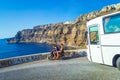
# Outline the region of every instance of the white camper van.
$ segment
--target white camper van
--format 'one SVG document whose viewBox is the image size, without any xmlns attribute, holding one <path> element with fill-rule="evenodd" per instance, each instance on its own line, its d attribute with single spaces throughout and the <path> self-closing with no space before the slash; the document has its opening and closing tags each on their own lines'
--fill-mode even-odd
<svg viewBox="0 0 120 80">
<path fill-rule="evenodd" d="M 87 23 L 88 37 L 87 35 L 88 41 L 88 42 L 87 49 L 88 47 L 87 53 L 89 61 L 90 61 L 94 62 L 108 65 L 117 67 L 120 71 L 120 12 L 116 12 L 111 14 L 110 14 L 96 18 L 89 21 Z"/>
</svg>

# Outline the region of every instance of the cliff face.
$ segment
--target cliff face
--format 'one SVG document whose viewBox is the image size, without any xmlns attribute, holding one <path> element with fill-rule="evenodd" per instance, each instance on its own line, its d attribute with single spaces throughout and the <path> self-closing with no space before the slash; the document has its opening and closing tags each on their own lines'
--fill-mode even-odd
<svg viewBox="0 0 120 80">
<path fill-rule="evenodd" d="M 40 42 L 55 43 L 55 42 L 60 43 L 62 42 L 63 43 L 70 46 L 80 46 L 81 48 L 85 48 L 86 42 L 86 22 L 89 21 L 89 20 L 97 17 L 103 15 L 114 12 L 119 11 L 120 11 L 120 4 L 116 4 L 116 5 L 107 6 L 102 9 L 99 11 L 94 11 L 87 14 L 83 14 L 78 17 L 75 21 L 71 22 L 59 23 L 55 24 L 51 24 L 36 26 L 32 29 L 28 29 L 17 32 L 17 33 L 14 38 L 9 39 L 8 42 L 9 43 L 14 43 L 31 42 Z"/>
</svg>

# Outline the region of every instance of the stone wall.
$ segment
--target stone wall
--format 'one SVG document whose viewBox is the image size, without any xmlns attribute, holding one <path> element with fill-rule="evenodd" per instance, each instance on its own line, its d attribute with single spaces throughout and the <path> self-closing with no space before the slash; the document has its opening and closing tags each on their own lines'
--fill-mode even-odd
<svg viewBox="0 0 120 80">
<path fill-rule="evenodd" d="M 35 61 L 48 59 L 48 56 L 50 56 L 50 53 L 42 53 L 38 54 L 30 55 L 17 57 L 6 59 L 4 59 L 0 60 L 0 68 L 11 66 L 24 63 Z M 74 50 L 76 51 L 72 50 L 74 51 L 65 51 L 65 54 L 64 59 L 73 58 L 77 57 L 86 56 L 86 54 L 85 50 Z"/>
</svg>

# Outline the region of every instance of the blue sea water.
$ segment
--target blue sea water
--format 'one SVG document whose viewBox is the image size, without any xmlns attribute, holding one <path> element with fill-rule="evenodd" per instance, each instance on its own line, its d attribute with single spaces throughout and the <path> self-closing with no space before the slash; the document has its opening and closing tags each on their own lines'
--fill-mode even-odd
<svg viewBox="0 0 120 80">
<path fill-rule="evenodd" d="M 24 43 L 10 44 L 7 43 L 7 39 L 0 39 L 0 59 L 2 59 L 14 57 L 26 55 L 35 54 L 39 53 L 50 52 L 52 49 L 52 45 L 44 43 Z"/>
</svg>

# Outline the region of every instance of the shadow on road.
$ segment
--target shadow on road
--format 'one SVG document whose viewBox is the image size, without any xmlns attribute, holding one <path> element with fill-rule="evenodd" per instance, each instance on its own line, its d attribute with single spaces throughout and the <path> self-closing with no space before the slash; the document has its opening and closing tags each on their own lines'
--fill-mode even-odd
<svg viewBox="0 0 120 80">
<path fill-rule="evenodd" d="M 66 56 L 62 58 L 62 60 L 66 60 L 76 58 L 83 57 L 87 56 L 87 52 L 86 51 L 83 51 L 79 52 L 73 52 L 71 55 L 71 56 L 66 57 Z"/>
</svg>

